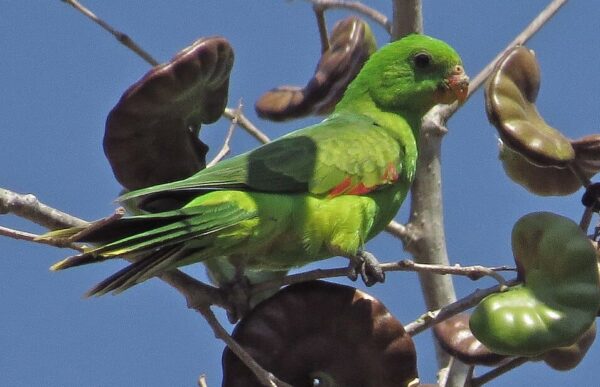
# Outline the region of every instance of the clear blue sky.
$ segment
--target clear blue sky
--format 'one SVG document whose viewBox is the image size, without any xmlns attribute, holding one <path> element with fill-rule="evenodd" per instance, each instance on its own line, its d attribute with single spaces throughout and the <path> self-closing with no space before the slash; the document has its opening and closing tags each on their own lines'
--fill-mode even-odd
<svg viewBox="0 0 600 387">
<path fill-rule="evenodd" d="M 0 385 L 11 386 L 176 386 L 193 385 L 199 374 L 206 373 L 210 387 L 221 385 L 220 357 L 223 347 L 200 316 L 186 308 L 184 300 L 172 289 L 154 279 L 119 296 L 85 300 L 80 296 L 91 286 L 124 265 L 120 261 L 53 274 L 46 268 L 71 252 L 0 237 Z M 45 203 L 88 220 L 104 217 L 115 209 L 113 201 L 120 189 L 100 148 L 106 115 L 125 89 L 148 70 L 148 65 L 70 7 L 57 0 L 41 2 L 2 2 L 0 21 L 0 82 L 3 96 L 0 105 L 0 186 L 22 193 L 35 193 Z M 231 81 L 230 106 L 244 99 L 247 113 L 272 138 L 317 119 L 281 125 L 255 119 L 252 104 L 262 92 L 280 84 L 303 84 L 308 80 L 318 59 L 319 41 L 311 7 L 304 1 L 188 0 L 175 2 L 153 1 L 89 1 L 84 3 L 117 28 L 125 31 L 162 62 L 201 36 L 224 35 L 235 48 L 236 60 Z M 487 123 L 480 90 L 452 120 L 443 146 L 445 210 L 449 254 L 453 263 L 494 265 L 513 264 L 509 242 L 511 226 L 520 216 L 531 211 L 548 210 L 576 219 L 581 216 L 580 194 L 561 198 L 537 198 L 507 179 L 498 161 L 495 130 Z M 599 130 L 600 4 L 594 0 L 571 2 L 530 43 L 542 65 L 542 86 L 538 106 L 547 121 L 574 139 Z M 473 76 L 545 6 L 546 0 L 487 2 L 467 0 L 459 2 L 424 1 L 425 32 L 451 43 L 461 53 L 469 75 Z M 499 386 L 543 386 L 588 385 L 596 378 L 600 352 L 597 342 L 577 370 L 562 374 L 537 362 L 525 365 L 492 385 Z M 402 322 L 409 322 L 425 311 L 415 274 L 408 273 L 389 274 L 386 284 L 373 287 L 368 291 L 381 299 Z M 421 381 L 434 382 L 436 369 L 429 332 L 416 337 Z M 373 240 L 367 247 L 383 261 L 408 257 L 398 242 L 385 235 Z M 222 141 L 228 122 L 221 121 L 202 130 L 202 139 L 215 146 Z M 0 216 L 0 225 L 36 232 L 42 228 L 10 216 Z M 488 281 L 472 282 L 464 279 L 456 281 L 459 297 L 492 284 Z M 232 148 L 236 154 L 257 145 L 239 129 Z M 389 15 L 390 1 L 366 1 Z M 373 25 L 381 45 L 388 40 L 381 28 Z M 198 264 L 187 271 L 204 278 L 204 269 Z M 329 13 L 330 26 L 346 12 Z M 318 267 L 340 265 L 345 261 L 329 260 Z M 406 220 L 406 209 L 398 215 L 398 221 Z"/>
</svg>

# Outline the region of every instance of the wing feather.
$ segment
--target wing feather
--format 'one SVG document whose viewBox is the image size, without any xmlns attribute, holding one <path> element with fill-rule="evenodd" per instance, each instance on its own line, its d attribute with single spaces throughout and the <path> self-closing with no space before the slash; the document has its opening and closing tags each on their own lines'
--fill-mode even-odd
<svg viewBox="0 0 600 387">
<path fill-rule="evenodd" d="M 358 192 L 367 192 L 380 186 L 391 183 L 388 171 L 391 167 L 396 171 L 400 170 L 403 150 L 395 139 L 365 115 L 334 115 L 320 123 L 297 131 L 249 152 L 221 162 L 214 166 L 201 171 L 187 179 L 134 191 L 122 196 L 119 200 L 123 201 L 141 197 L 145 201 L 176 194 L 196 195 L 216 190 L 235 190 L 286 193 L 310 193 L 316 195 L 327 195 L 349 181 L 348 190 L 339 193 Z M 360 185 L 361 189 L 352 190 Z"/>
</svg>

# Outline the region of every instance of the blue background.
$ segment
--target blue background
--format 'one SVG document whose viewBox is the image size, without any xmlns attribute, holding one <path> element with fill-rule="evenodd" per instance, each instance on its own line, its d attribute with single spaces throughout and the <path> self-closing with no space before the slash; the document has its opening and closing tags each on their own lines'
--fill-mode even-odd
<svg viewBox="0 0 600 387">
<path fill-rule="evenodd" d="M 52 274 L 46 268 L 72 252 L 0 237 L 0 385 L 13 386 L 143 386 L 194 385 L 199 374 L 206 373 L 210 387 L 221 385 L 220 357 L 223 348 L 200 315 L 186 309 L 184 299 L 159 280 L 151 280 L 119 296 L 85 300 L 80 296 L 91 286 L 124 265 L 119 261 Z M 84 219 L 96 219 L 112 213 L 119 188 L 100 147 L 106 115 L 126 88 L 150 69 L 147 64 L 115 41 L 113 37 L 60 1 L 34 2 L 2 2 L 0 14 L 0 186 L 20 193 L 35 193 L 43 202 Z M 255 118 L 252 105 L 261 93 L 279 84 L 304 84 L 312 74 L 320 52 L 318 34 L 310 4 L 301 1 L 187 0 L 175 2 L 106 0 L 85 2 L 93 11 L 130 36 L 162 62 L 200 36 L 223 35 L 229 39 L 235 50 L 236 60 L 231 80 L 230 107 L 243 98 L 246 112 L 272 139 L 318 119 L 276 125 Z M 538 198 L 508 180 L 497 159 L 496 131 L 487 123 L 481 90 L 452 118 L 443 147 L 445 218 L 449 254 L 453 263 L 494 265 L 513 264 L 509 241 L 512 224 L 524 213 L 541 210 L 553 211 L 578 220 L 582 211 L 578 195 L 558 198 Z M 548 122 L 573 139 L 599 130 L 600 7 L 595 0 L 571 2 L 529 42 L 542 65 L 542 87 L 537 106 Z M 459 2 L 424 1 L 425 32 L 451 43 L 462 56 L 468 73 L 473 76 L 545 6 L 546 0 L 487 2 L 466 0 Z M 566 373 L 554 371 L 542 363 L 529 363 L 490 384 L 495 386 L 564 385 L 592 385 L 600 358 L 600 346 L 597 342 L 577 369 Z M 402 322 L 409 322 L 425 311 L 415 273 L 390 273 L 386 284 L 370 288 Z M 421 381 L 434 382 L 436 367 L 429 331 L 416 336 Z M 383 234 L 367 246 L 382 260 L 409 258 L 398 241 Z M 218 149 L 229 123 L 224 120 L 203 128 L 201 138 Z M 1 225 L 41 233 L 42 228 L 12 216 L 1 216 Z M 257 143 L 238 128 L 232 144 L 235 154 L 254 147 Z M 493 282 L 456 279 L 459 298 Z M 390 1 L 366 1 L 390 16 Z M 331 267 L 346 264 L 342 259 L 332 259 L 312 267 Z M 348 13 L 337 11 L 328 13 L 329 26 Z M 381 45 L 388 39 L 381 27 L 372 25 Z M 187 271 L 205 279 L 202 265 L 194 265 Z M 407 204 L 396 219 L 406 221 Z"/>
</svg>

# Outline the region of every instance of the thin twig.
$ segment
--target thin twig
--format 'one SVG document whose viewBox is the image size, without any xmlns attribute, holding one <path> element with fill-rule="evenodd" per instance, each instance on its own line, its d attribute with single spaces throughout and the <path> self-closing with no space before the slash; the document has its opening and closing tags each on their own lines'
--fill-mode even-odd
<svg viewBox="0 0 600 387">
<path fill-rule="evenodd" d="M 592 207 L 585 207 L 579 225 L 579 226 L 587 235 L 587 231 L 591 223 L 592 217 L 594 212 Z"/>
<path fill-rule="evenodd" d="M 514 286 L 520 282 L 515 279 L 506 282 L 505 286 L 498 285 L 484 289 L 479 289 L 469 295 L 439 309 L 427 312 L 414 321 L 405 325 L 405 330 L 409 335 L 414 336 L 428 329 L 432 326 L 466 310 L 476 305 L 484 298 L 491 294 L 499 292 L 506 288 L 506 286 Z"/>
<path fill-rule="evenodd" d="M 476 387 L 481 386 L 511 370 L 520 366 L 528 362 L 530 359 L 526 357 L 519 357 L 512 359 L 508 362 L 503 364 L 480 376 L 471 379 L 470 387 Z"/>
<path fill-rule="evenodd" d="M 533 21 L 490 62 L 477 74 L 470 83 L 468 97 L 478 90 L 477 89 L 483 85 L 492 72 L 496 64 L 505 54 L 509 50 L 516 46 L 525 44 L 542 26 L 552 18 L 555 14 L 568 0 L 553 0 L 550 4 L 535 17 Z"/>
<path fill-rule="evenodd" d="M 506 285 L 506 280 L 496 272 L 501 271 L 515 271 L 515 268 L 504 266 L 497 267 L 469 266 L 462 267 L 458 265 L 453 266 L 434 264 L 418 264 L 410 260 L 406 259 L 402 261 L 382 263 L 380 265 L 381 269 L 385 272 L 403 271 L 404 272 L 428 272 L 434 274 L 445 275 L 449 274 L 454 275 L 466 276 L 473 280 L 479 279 L 485 276 L 489 276 L 495 278 L 502 285 Z M 280 279 L 262 282 L 253 286 L 253 293 L 261 292 L 273 288 L 278 288 L 282 286 L 326 278 L 343 277 L 348 276 L 349 272 L 349 267 L 338 267 L 340 268 L 322 269 L 317 269 L 295 274 L 288 275 Z"/>
<path fill-rule="evenodd" d="M 159 64 L 153 57 L 134 42 L 128 35 L 117 30 L 111 26 L 88 9 L 75 0 L 60 0 L 70 5 L 87 17 L 99 25 L 114 36 L 119 42 L 131 50 L 151 65 L 155 66 Z"/>
<path fill-rule="evenodd" d="M 159 278 L 177 290 L 186 300 L 188 308 L 196 310 L 205 305 L 216 305 L 228 310 L 233 310 L 227 299 L 225 292 L 218 288 L 206 284 L 190 276 L 179 270 L 170 270 L 160 274 Z"/>
<path fill-rule="evenodd" d="M 114 36 L 120 42 L 151 65 L 154 66 L 159 65 L 159 62 L 155 60 L 152 56 L 135 43 L 128 35 L 117 30 L 111 26 L 88 9 L 75 0 L 60 0 L 72 6 L 80 12 L 92 20 Z M 223 114 L 225 117 L 231 120 L 236 119 L 239 125 L 255 138 L 262 143 L 270 142 L 270 138 L 261 131 L 243 114 L 236 115 L 235 113 L 236 109 L 230 108 L 226 108 Z"/>
<path fill-rule="evenodd" d="M 307 0 L 313 4 L 320 7 L 324 10 L 331 9 L 349 9 L 361 14 L 371 19 L 375 22 L 380 25 L 391 35 L 392 30 L 392 26 L 386 15 L 383 14 L 376 10 L 365 5 L 359 1 L 337 0 Z"/>
<path fill-rule="evenodd" d="M 323 7 L 313 3 L 313 9 L 315 14 L 320 37 L 321 47 L 321 53 L 325 53 L 329 48 L 330 46 L 327 29 L 324 12 L 325 10 Z"/>
<path fill-rule="evenodd" d="M 259 129 L 241 112 L 237 117 L 238 125 L 245 130 L 252 136 L 260 142 L 264 144 L 269 142 L 272 140 Z M 236 116 L 236 109 L 227 107 L 223 113 L 223 116 L 231 120 L 233 120 Z"/>
<path fill-rule="evenodd" d="M 34 195 L 26 195 L 20 194 L 4 189 L 0 189 L 0 213 L 11 213 L 52 230 L 70 227 L 79 227 L 91 225 L 90 223 L 43 204 Z M 205 284 L 193 278 L 178 270 L 171 270 L 159 276 L 162 280 L 178 290 L 187 300 L 194 299 L 198 299 L 200 295 L 209 300 L 212 304 L 220 306 L 228 310 L 230 306 L 222 294 L 220 290 Z M 66 247 L 61 242 L 51 241 L 47 242 L 31 239 L 26 239 L 32 242 L 48 244 L 59 247 Z M 15 233 L 5 229 L 4 236 L 14 237 Z M 69 243 L 68 247 L 79 250 L 78 246 Z M 37 235 L 30 234 L 35 238 Z"/>
<path fill-rule="evenodd" d="M 213 166 L 225 157 L 230 151 L 230 142 L 232 138 L 235 129 L 238 123 L 239 117 L 241 113 L 243 105 L 242 101 L 240 100 L 236 109 L 234 113 L 235 114 L 227 131 L 227 133 L 223 143 L 222 147 L 215 157 L 206 165 L 207 168 Z"/>
<path fill-rule="evenodd" d="M 50 207 L 42 203 L 32 194 L 20 194 L 6 189 L 0 188 L 0 214 L 5 214 L 10 213 L 33 222 L 46 228 L 52 230 L 60 229 L 70 227 L 85 226 L 90 223 Z"/>
<path fill-rule="evenodd" d="M 480 265 L 470 266 L 463 267 L 457 264 L 449 266 L 448 265 L 432 264 L 420 264 L 408 259 L 397 262 L 384 264 L 380 265 L 384 271 L 404 271 L 427 272 L 444 275 L 448 274 L 466 276 L 472 280 L 477 280 L 485 276 L 493 277 L 501 285 L 505 285 L 506 281 L 497 271 L 515 271 L 517 269 L 505 266 L 488 268 Z"/>
<path fill-rule="evenodd" d="M 411 239 L 409 227 L 393 220 L 386 226 L 385 231 L 389 233 L 395 237 L 399 239 L 404 243 Z"/>
<path fill-rule="evenodd" d="M 206 306 L 195 309 L 204 317 L 211 327 L 216 337 L 224 341 L 232 352 L 236 354 L 241 361 L 252 371 L 264 386 L 283 387 L 292 387 L 292 386 L 278 379 L 272 374 L 261 367 L 228 333 L 219 322 L 210 307 Z"/>
<path fill-rule="evenodd" d="M 63 243 L 58 242 L 54 240 L 41 240 L 37 239 L 40 235 L 35 234 L 27 232 L 16 230 L 0 226 L 0 236 L 4 236 L 8 237 L 12 239 L 21 240 L 43 244 L 61 248 L 68 247 L 82 252 L 83 248 L 80 246 L 72 244 L 66 245 Z"/>
<path fill-rule="evenodd" d="M 69 241 L 74 241 L 81 240 L 92 233 L 101 228 L 120 219 L 125 215 L 126 211 L 123 207 L 119 207 L 110 215 L 102 219 L 93 222 L 87 227 L 68 238 Z"/>
</svg>

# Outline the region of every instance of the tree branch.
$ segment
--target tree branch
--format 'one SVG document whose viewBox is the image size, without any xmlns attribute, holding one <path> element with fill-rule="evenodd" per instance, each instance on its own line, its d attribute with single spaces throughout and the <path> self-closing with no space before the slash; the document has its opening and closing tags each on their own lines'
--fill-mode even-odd
<svg viewBox="0 0 600 387">
<path fill-rule="evenodd" d="M 411 33 L 423 33 L 423 21 L 421 0 L 392 0 L 392 6 L 393 20 L 391 32 L 391 37 L 393 41 L 397 40 Z"/>
<path fill-rule="evenodd" d="M 20 217 L 26 219 L 51 230 L 53 230 L 70 227 L 85 226 L 88 222 L 65 213 L 50 207 L 42 203 L 32 194 L 19 194 L 0 187 L 0 214 L 6 214 L 11 213 Z"/>
<path fill-rule="evenodd" d="M 352 10 L 369 18 L 384 28 L 390 35 L 392 31 L 392 26 L 387 17 L 387 16 L 372 8 L 365 5 L 359 1 L 339 0 L 308 0 L 309 2 L 323 10 L 332 9 L 347 9 Z"/>
<path fill-rule="evenodd" d="M 419 144 L 419 156 L 416 177 L 411 189 L 411 214 L 407 228 L 415 230 L 412 236 L 417 238 L 405 244 L 407 250 L 412 253 L 418 263 L 423 263 L 449 265 L 445 239 L 441 186 L 441 144 L 443 136 L 447 131 L 445 123 L 459 108 L 458 103 L 450 105 L 437 105 L 424 117 Z M 522 44 L 544 25 L 567 0 L 553 0 L 505 50 L 496 56 L 473 80 L 469 89 L 469 96 L 473 94 L 488 78 L 496 63 L 506 51 L 516 44 Z M 431 310 L 438 309 L 457 300 L 451 277 L 437 277 L 429 273 L 420 273 L 420 281 L 427 307 Z M 465 384 L 466 368 L 454 367 L 455 373 L 448 376 L 448 386 L 461 386 Z M 442 368 L 448 364 L 449 356 L 438 345 L 437 350 L 438 362 Z"/>
<path fill-rule="evenodd" d="M 509 286 L 514 286 L 520 282 L 515 279 L 508 281 L 503 285 L 498 285 L 484 289 L 479 289 L 467 296 L 436 310 L 429 311 L 422 315 L 414 321 L 404 326 L 409 335 L 414 336 L 447 319 L 470 308 L 475 306 L 484 298 L 491 294 L 499 292 Z"/>
<path fill-rule="evenodd" d="M 236 109 L 227 107 L 223 113 L 223 116 L 231 120 L 235 119 L 237 116 L 237 122 L 239 126 L 245 130 L 252 136 L 260 142 L 264 144 L 269 142 L 272 140 L 259 129 L 241 112 L 236 116 Z"/>
<path fill-rule="evenodd" d="M 469 88 L 468 98 L 483 85 L 492 72 L 496 64 L 505 54 L 509 50 L 515 46 L 524 44 L 538 32 L 541 27 L 551 19 L 555 14 L 568 0 L 553 0 L 548 6 L 537 15 L 531 23 L 492 60 L 475 76 L 470 83 Z M 448 119 L 458 108 L 458 106 L 451 105 L 453 106 L 451 113 L 446 113 Z"/>
<path fill-rule="evenodd" d="M 42 203 L 33 195 L 23 195 L 4 189 L 0 189 L 0 213 L 6 214 L 11 213 L 52 230 L 70 227 L 90 226 L 90 223 L 50 207 Z M 199 281 L 178 270 L 174 270 L 165 273 L 160 276 L 162 280 L 178 290 L 187 300 L 196 300 L 200 298 L 207 299 L 213 304 L 229 309 L 230 306 L 220 290 Z M 32 242 L 48 244 L 59 247 L 70 247 L 78 250 L 79 248 L 69 243 L 61 242 L 34 240 L 38 235 L 17 231 L 2 227 L 0 230 L 0 234 L 11 238 L 27 240 Z M 104 219 L 111 222 L 115 217 L 122 215 L 117 211 L 115 215 Z"/>
<path fill-rule="evenodd" d="M 88 9 L 75 0 L 60 0 L 70 5 L 114 36 L 119 42 L 134 52 L 151 65 L 155 66 L 159 64 L 153 57 L 139 46 L 127 35 L 115 29 Z"/>
<path fill-rule="evenodd" d="M 283 387 L 294 387 L 278 379 L 271 373 L 265 370 L 245 351 L 243 347 L 234 340 L 221 325 L 208 305 L 203 307 L 195 308 L 205 319 L 209 323 L 216 337 L 221 339 L 256 376 L 264 386 Z"/>
<path fill-rule="evenodd" d="M 224 158 L 230 151 L 230 142 L 233 135 L 234 130 L 238 123 L 239 117 L 242 111 L 242 101 L 240 100 L 237 107 L 234 112 L 234 115 L 232 119 L 222 146 L 222 147 L 215 157 L 206 165 L 207 168 L 213 166 Z"/>
<path fill-rule="evenodd" d="M 451 266 L 435 264 L 419 264 L 407 259 L 394 262 L 380 263 L 381 269 L 385 272 L 393 272 L 397 271 L 408 272 L 416 272 L 421 273 L 425 272 L 438 275 L 448 275 L 446 274 L 465 276 L 473 280 L 477 280 L 485 276 L 489 276 L 497 280 L 501 286 L 507 285 L 505 279 L 496 272 L 501 271 L 515 271 L 515 268 L 504 266 L 496 267 L 470 266 L 462 267 L 458 265 Z M 292 284 L 327 278 L 342 277 L 348 276 L 349 272 L 349 267 L 338 267 L 340 268 L 322 269 L 317 269 L 300 273 L 288 275 L 280 279 L 263 282 L 252 287 L 253 293 L 258 293 L 270 289 Z"/>
<path fill-rule="evenodd" d="M 477 387 L 481 386 L 498 377 L 509 371 L 522 365 L 528 362 L 530 359 L 526 357 L 519 357 L 512 359 L 508 362 L 501 365 L 482 375 L 478 377 L 472 378 L 469 387 Z"/>
</svg>

